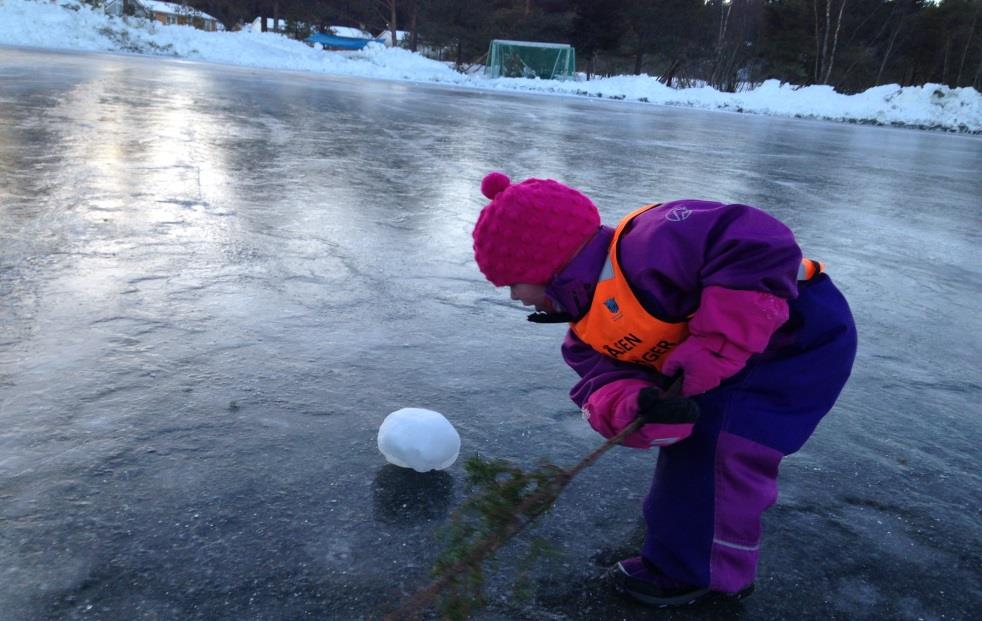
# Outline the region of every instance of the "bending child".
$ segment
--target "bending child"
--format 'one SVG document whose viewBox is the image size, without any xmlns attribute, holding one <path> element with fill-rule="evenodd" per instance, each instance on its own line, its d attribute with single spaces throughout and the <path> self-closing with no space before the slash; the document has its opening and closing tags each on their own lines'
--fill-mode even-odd
<svg viewBox="0 0 982 621">
<path fill-rule="evenodd" d="M 762 513 L 776 501 L 778 466 L 782 458 L 800 449 L 835 402 L 850 373 L 856 350 L 856 330 L 848 305 L 819 262 L 804 259 L 791 231 L 778 220 L 751 206 L 687 199 L 645 206 L 626 216 L 616 227 L 602 226 L 597 208 L 586 195 L 553 180 L 530 179 L 514 185 L 504 174 L 492 173 L 483 179 L 481 191 L 491 202 L 482 209 L 473 233 L 477 266 L 493 285 L 510 287 L 512 298 L 536 309 L 530 320 L 570 322 L 561 353 L 580 378 L 569 393 L 593 428 L 610 439 L 643 414 L 651 422 L 623 442 L 627 447 L 660 449 L 652 485 L 642 507 L 647 528 L 641 554 L 618 562 L 609 572 L 617 590 L 652 606 L 684 605 L 711 598 L 740 598 L 752 593 L 760 546 Z M 680 374 L 690 416 L 682 419 L 660 399 L 670 379 Z"/>
</svg>

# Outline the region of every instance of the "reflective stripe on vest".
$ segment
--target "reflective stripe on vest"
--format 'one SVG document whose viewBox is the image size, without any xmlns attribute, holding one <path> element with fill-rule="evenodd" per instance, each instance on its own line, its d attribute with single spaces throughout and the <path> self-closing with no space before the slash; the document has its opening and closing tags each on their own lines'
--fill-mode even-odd
<svg viewBox="0 0 982 621">
<path fill-rule="evenodd" d="M 634 294 L 620 267 L 617 255 L 618 242 L 627 225 L 637 216 L 660 205 L 652 203 L 629 214 L 618 224 L 609 247 L 607 259 L 599 279 L 588 311 L 580 320 L 571 323 L 571 328 L 580 340 L 598 352 L 619 361 L 643 365 L 660 371 L 667 357 L 688 335 L 688 321 L 678 322 L 665 322 L 648 313 Z M 803 259 L 798 271 L 798 280 L 808 280 L 824 271 L 824 264 L 810 259 Z"/>
</svg>

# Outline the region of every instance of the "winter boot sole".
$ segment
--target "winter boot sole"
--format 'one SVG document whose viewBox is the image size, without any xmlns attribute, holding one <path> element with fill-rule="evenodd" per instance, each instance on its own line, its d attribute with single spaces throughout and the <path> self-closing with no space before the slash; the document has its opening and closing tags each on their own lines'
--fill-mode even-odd
<svg viewBox="0 0 982 621">
<path fill-rule="evenodd" d="M 733 602 L 741 600 L 751 595 L 755 589 L 755 585 L 751 584 L 736 593 L 727 593 L 705 589 L 700 589 L 674 595 L 667 595 L 663 596 L 646 593 L 638 589 L 631 588 L 631 578 L 618 570 L 619 575 L 613 575 L 613 583 L 616 591 L 640 603 L 650 607 L 665 608 L 685 607 L 712 601 Z"/>
</svg>

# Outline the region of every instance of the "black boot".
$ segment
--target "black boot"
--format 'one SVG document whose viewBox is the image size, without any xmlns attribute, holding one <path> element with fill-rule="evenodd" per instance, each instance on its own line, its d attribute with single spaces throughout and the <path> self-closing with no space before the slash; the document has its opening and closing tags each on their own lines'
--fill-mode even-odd
<svg viewBox="0 0 982 621">
<path fill-rule="evenodd" d="M 651 563 L 641 556 L 636 556 L 621 561 L 608 570 L 608 575 L 617 591 L 645 605 L 656 607 L 676 607 L 687 606 L 711 600 L 739 600 L 748 596 L 754 591 L 754 583 L 735 593 L 726 593 L 712 590 L 708 588 L 688 585 L 667 576 Z"/>
</svg>

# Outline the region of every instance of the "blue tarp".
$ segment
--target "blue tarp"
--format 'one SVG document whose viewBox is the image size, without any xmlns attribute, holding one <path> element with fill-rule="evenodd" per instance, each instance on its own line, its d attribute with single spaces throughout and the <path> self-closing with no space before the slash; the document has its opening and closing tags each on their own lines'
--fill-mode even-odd
<svg viewBox="0 0 982 621">
<path fill-rule="evenodd" d="M 363 49 L 369 42 L 379 42 L 375 39 L 369 39 L 346 37 L 329 34 L 316 33 L 309 36 L 305 41 L 309 43 L 318 43 L 329 48 L 355 50 Z"/>
</svg>

